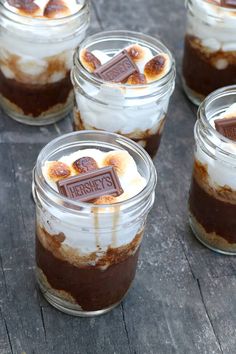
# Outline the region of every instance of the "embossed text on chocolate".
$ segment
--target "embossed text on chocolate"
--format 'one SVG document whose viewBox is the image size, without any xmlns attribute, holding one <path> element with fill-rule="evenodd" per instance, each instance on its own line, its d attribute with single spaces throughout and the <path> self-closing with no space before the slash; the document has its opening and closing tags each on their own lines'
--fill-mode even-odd
<svg viewBox="0 0 236 354">
<path fill-rule="evenodd" d="M 96 69 L 94 72 L 94 74 L 105 81 L 114 82 L 123 82 L 132 74 L 139 71 L 136 65 L 132 60 L 126 50 L 123 50 L 122 52 L 111 59 L 110 61 Z"/>
<path fill-rule="evenodd" d="M 74 199 L 81 201 L 89 201 L 105 195 L 112 195 L 117 196 L 123 193 L 117 174 L 112 166 L 108 166 L 100 169 L 95 170 L 65 179 L 58 181 L 57 184 L 59 192 L 69 198 Z"/>
<path fill-rule="evenodd" d="M 103 73 L 103 77 L 107 79 L 105 80 L 111 81 L 115 78 L 113 77 L 118 77 L 118 76 L 127 72 L 127 70 L 129 70 L 133 68 L 133 67 L 130 62 L 125 56 L 115 67 L 112 67 L 105 72 Z"/>
</svg>

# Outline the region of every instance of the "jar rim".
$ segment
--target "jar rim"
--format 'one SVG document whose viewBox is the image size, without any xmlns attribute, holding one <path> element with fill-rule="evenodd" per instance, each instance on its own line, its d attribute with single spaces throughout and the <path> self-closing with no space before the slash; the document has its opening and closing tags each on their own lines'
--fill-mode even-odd
<svg viewBox="0 0 236 354">
<path fill-rule="evenodd" d="M 221 147 L 218 146 L 219 143 L 232 144 L 236 143 L 236 142 L 235 142 L 219 133 L 216 129 L 213 128 L 209 121 L 208 117 L 207 110 L 212 103 L 224 96 L 229 96 L 233 94 L 235 94 L 235 98 L 236 96 L 236 85 L 231 85 L 216 90 L 206 97 L 205 99 L 200 105 L 198 109 L 197 116 L 198 119 L 195 126 L 195 133 L 196 131 L 197 124 L 201 125 L 203 129 L 210 133 L 210 135 L 216 138 L 217 140 L 216 142 L 208 141 L 211 145 L 215 145 L 215 147 L 223 152 L 227 152 L 227 155 L 231 156 L 235 159 L 236 153 L 232 153 L 227 150 L 225 150 Z"/>
<path fill-rule="evenodd" d="M 77 11 L 71 15 L 52 19 L 35 17 L 35 18 L 27 16 L 26 16 L 16 13 L 4 5 L 4 0 L 0 0 L 0 11 L 2 16 L 3 14 L 12 21 L 21 25 L 23 25 L 29 27 L 33 26 L 42 27 L 48 24 L 49 23 L 54 26 L 58 26 L 66 24 L 66 23 L 78 18 L 78 16 L 83 16 L 86 11 L 87 11 L 90 3 L 90 0 L 82 0 L 84 1 L 81 8 Z"/>
<path fill-rule="evenodd" d="M 119 207 L 126 211 L 134 205 L 138 204 L 148 196 L 151 195 L 155 188 L 157 180 L 157 176 L 155 167 L 151 158 L 148 154 L 141 146 L 134 142 L 132 140 L 115 133 L 111 133 L 100 131 L 86 130 L 84 131 L 74 132 L 62 135 L 48 143 L 39 153 L 33 172 L 33 184 L 39 188 L 40 194 L 46 196 L 47 201 L 48 200 L 58 208 L 65 210 L 70 213 L 77 211 L 78 213 L 78 209 L 89 210 L 92 208 L 93 210 L 104 209 L 115 207 Z M 48 184 L 43 176 L 42 169 L 42 163 L 49 155 L 49 150 L 52 153 L 57 145 L 63 142 L 63 140 L 78 137 L 78 143 L 81 136 L 89 136 L 91 134 L 98 138 L 105 135 L 124 145 L 132 148 L 136 153 L 142 157 L 149 169 L 149 177 L 143 190 L 131 198 L 114 204 L 101 204 L 97 205 L 70 199 L 58 193 Z M 116 145 L 104 141 L 106 145 L 114 146 Z M 92 143 L 92 140 L 88 138 L 87 143 Z M 93 143 L 97 143 L 97 140 L 93 140 Z M 70 146 L 70 143 L 67 143 L 65 146 Z M 33 194 L 35 197 L 35 192 L 33 187 Z"/>
<path fill-rule="evenodd" d="M 74 53 L 74 64 L 80 75 L 92 84 L 99 86 L 107 83 L 107 81 L 102 80 L 86 70 L 80 61 L 79 55 L 80 51 L 93 41 L 98 40 L 115 39 L 119 36 L 126 39 L 135 40 L 140 40 L 143 44 L 150 45 L 150 43 L 154 43 L 155 47 L 162 50 L 169 56 L 171 63 L 169 71 L 159 80 L 154 81 L 146 84 L 132 85 L 131 84 L 113 83 L 109 82 L 109 85 L 115 88 L 126 89 L 134 89 L 134 88 L 138 89 L 147 87 L 148 88 L 157 88 L 162 87 L 169 83 L 173 81 L 175 77 L 175 60 L 170 50 L 159 40 L 151 36 L 138 32 L 126 30 L 113 30 L 109 31 L 103 31 L 85 38 L 76 49 Z"/>
</svg>

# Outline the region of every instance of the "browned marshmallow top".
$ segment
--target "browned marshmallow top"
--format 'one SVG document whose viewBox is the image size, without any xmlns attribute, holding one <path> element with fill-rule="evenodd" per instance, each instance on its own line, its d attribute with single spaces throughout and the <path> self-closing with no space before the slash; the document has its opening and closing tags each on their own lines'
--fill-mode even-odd
<svg viewBox="0 0 236 354">
<path fill-rule="evenodd" d="M 67 178 L 88 172 L 100 168 L 111 166 L 114 168 L 118 177 L 123 190 L 122 194 L 118 196 L 110 195 L 101 196 L 95 200 L 91 201 L 94 204 L 111 204 L 123 201 L 131 198 L 141 192 L 146 185 L 146 180 L 138 173 L 137 166 L 134 160 L 128 152 L 124 150 L 118 150 L 107 152 L 103 152 L 97 149 L 86 149 L 84 150 L 79 150 L 69 155 L 61 157 L 58 161 L 46 161 L 43 167 L 43 174 L 46 181 L 52 188 L 58 192 L 57 182 Z"/>
<path fill-rule="evenodd" d="M 5 7 L 18 14 L 24 16 L 36 18 L 45 18 L 50 19 L 61 18 L 72 15 L 80 10 L 82 6 L 77 0 L 5 0 Z"/>
<path fill-rule="evenodd" d="M 156 81 L 161 79 L 170 71 L 171 61 L 167 53 L 159 53 L 158 55 L 154 56 L 149 48 L 136 44 L 135 44 L 125 48 L 112 57 L 101 51 L 97 50 L 90 52 L 84 47 L 80 52 L 80 61 L 86 70 L 103 80 L 109 82 L 115 82 L 133 85 L 140 85 Z"/>
</svg>

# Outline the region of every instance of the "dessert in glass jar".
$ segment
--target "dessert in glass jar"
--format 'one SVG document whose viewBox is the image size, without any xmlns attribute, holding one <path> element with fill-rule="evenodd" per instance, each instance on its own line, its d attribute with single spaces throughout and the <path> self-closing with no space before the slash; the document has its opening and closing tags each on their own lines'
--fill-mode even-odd
<svg viewBox="0 0 236 354">
<path fill-rule="evenodd" d="M 170 51 L 159 41 L 151 37 L 136 32 L 120 31 L 99 32 L 83 41 L 77 50 L 74 57 L 74 66 L 72 72 L 72 80 L 74 87 L 76 99 L 76 107 L 74 111 L 74 124 L 75 130 L 92 129 L 118 133 L 133 140 L 143 146 L 153 158 L 159 146 L 165 122 L 170 97 L 173 91 L 175 83 L 175 63 Z"/>
<path fill-rule="evenodd" d="M 22 123 L 33 125 L 44 125 L 53 123 L 64 117 L 72 109 L 73 95 L 72 85 L 70 79 L 70 72 L 73 60 L 73 52 L 76 46 L 83 40 L 89 20 L 89 8 L 87 0 L 42 0 L 1 0 L 0 5 L 0 13 L 1 17 L 0 28 L 0 101 L 3 108 L 10 117 Z"/>
<path fill-rule="evenodd" d="M 130 287 L 135 275 L 139 253 L 147 216 L 153 204 L 155 195 L 156 175 L 155 169 L 151 159 L 142 147 L 128 139 L 112 133 L 93 131 L 82 131 L 68 134 L 52 141 L 40 152 L 34 172 L 33 193 L 36 205 L 36 249 L 37 279 L 44 296 L 53 306 L 69 314 L 81 316 L 90 316 L 97 315 L 107 312 L 120 303 Z"/>
<path fill-rule="evenodd" d="M 183 80 L 183 85 L 186 93 L 192 102 L 198 105 L 208 94 L 221 87 L 236 84 L 236 39 L 235 35 L 236 21 L 236 0 L 187 0 L 186 4 L 188 12 L 187 19 L 187 28 L 185 38 L 185 44 L 183 62 L 183 70 L 182 74 Z"/>
<path fill-rule="evenodd" d="M 194 166 L 189 201 L 190 223 L 193 231 L 198 239 L 208 247 L 216 251 L 226 254 L 236 254 L 236 86 L 230 86 L 216 91 L 207 97 L 200 107 L 198 114 L 198 120 L 195 126 L 195 140 L 196 142 Z"/>
</svg>

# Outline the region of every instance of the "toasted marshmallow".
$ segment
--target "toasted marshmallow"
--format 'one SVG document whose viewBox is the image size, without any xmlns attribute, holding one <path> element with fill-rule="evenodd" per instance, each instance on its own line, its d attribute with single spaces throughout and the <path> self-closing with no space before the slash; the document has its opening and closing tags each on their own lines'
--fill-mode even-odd
<svg viewBox="0 0 236 354">
<path fill-rule="evenodd" d="M 70 11 L 65 2 L 66 1 L 60 0 L 49 0 L 44 10 L 44 16 L 48 18 L 66 17 L 66 16 L 70 15 Z"/>
<path fill-rule="evenodd" d="M 42 18 L 42 17 L 50 19 L 66 17 L 71 15 L 77 12 L 81 9 L 82 5 L 78 4 L 77 0 L 5 0 L 4 5 L 12 11 L 21 15 L 31 17 L 37 17 Z"/>
<path fill-rule="evenodd" d="M 56 182 L 62 179 L 70 177 L 71 173 L 71 168 L 66 164 L 62 162 L 58 161 L 50 161 L 52 162 L 47 162 L 44 167 L 43 174 L 46 175 L 48 179 L 52 182 Z"/>
<path fill-rule="evenodd" d="M 125 191 L 125 195 L 123 195 L 119 196 L 123 198 L 123 200 L 128 199 L 137 194 L 137 193 L 134 192 L 138 190 L 142 191 L 146 184 L 146 183 L 145 179 L 139 179 L 141 178 L 137 175 L 135 175 L 135 177 L 130 180 L 130 182 Z M 118 198 L 119 200 L 119 197 Z"/>
<path fill-rule="evenodd" d="M 112 58 L 109 56 L 105 53 L 99 50 L 93 50 L 92 53 L 100 62 L 102 65 L 109 61 Z"/>
<path fill-rule="evenodd" d="M 36 4 L 35 4 L 34 0 L 26 0 L 28 1 L 22 0 L 8 0 L 8 4 L 18 10 L 17 12 L 22 15 L 25 16 L 36 16 L 40 15 L 40 7 Z"/>
<path fill-rule="evenodd" d="M 95 170 L 99 167 L 98 166 L 96 162 L 92 157 L 85 156 L 83 157 L 78 159 L 73 162 L 73 168 L 76 172 L 80 174 Z"/>
<path fill-rule="evenodd" d="M 85 68 L 87 70 L 91 73 L 95 71 L 95 69 L 96 69 L 101 66 L 101 63 L 99 59 L 93 54 L 86 49 L 82 49 L 80 53 L 80 61 L 81 63 Z"/>
<path fill-rule="evenodd" d="M 143 47 L 138 44 L 135 44 L 125 49 L 129 52 L 128 53 L 131 58 L 135 63 L 138 67 L 141 73 L 145 72 L 144 71 L 144 68 L 146 63 L 153 58 L 153 55 L 150 49 L 146 47 Z"/>
<path fill-rule="evenodd" d="M 148 82 L 152 82 L 160 79 L 166 75 L 169 72 L 170 68 L 170 59 L 168 55 L 164 53 L 160 53 L 149 61 L 145 66 L 144 69 L 144 73 L 146 76 Z"/>
<path fill-rule="evenodd" d="M 137 72 L 133 74 L 129 76 L 129 77 L 126 83 L 131 85 L 135 85 L 146 84 L 147 82 L 146 76 L 145 75 L 138 72 Z"/>
<path fill-rule="evenodd" d="M 84 157 L 90 157 L 95 160 L 99 168 L 103 167 L 102 162 L 104 157 L 104 153 L 97 149 L 88 149 L 84 150 L 79 150 L 69 155 L 62 156 L 60 159 L 61 162 L 63 162 L 69 166 L 71 166 L 73 171 L 74 171 L 73 165 L 75 161 Z M 75 174 L 79 173 L 77 172 L 73 173 Z"/>
<path fill-rule="evenodd" d="M 106 166 L 113 166 L 116 171 L 118 176 L 120 177 L 124 177 L 127 173 L 133 173 L 137 171 L 137 168 L 135 162 L 131 156 L 127 151 L 119 150 L 121 151 L 112 151 L 106 154 L 105 158 L 103 161 L 103 165 Z"/>
<path fill-rule="evenodd" d="M 117 202 L 117 198 L 113 196 L 109 195 L 105 196 L 102 196 L 96 199 L 94 202 L 95 205 L 109 204 L 113 204 Z"/>
</svg>

